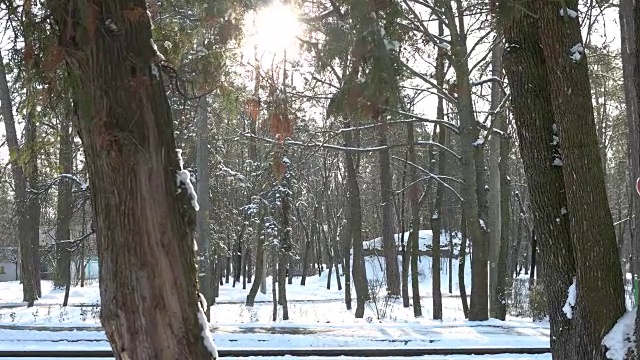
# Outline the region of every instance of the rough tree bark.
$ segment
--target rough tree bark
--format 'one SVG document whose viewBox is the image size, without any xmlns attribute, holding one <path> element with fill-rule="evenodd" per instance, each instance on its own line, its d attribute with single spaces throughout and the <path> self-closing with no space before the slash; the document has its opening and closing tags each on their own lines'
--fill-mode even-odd
<svg viewBox="0 0 640 360">
<path fill-rule="evenodd" d="M 574 252 L 571 239 L 563 172 L 557 161 L 559 140 L 554 128 L 556 118 L 550 110 L 552 106 L 546 60 L 540 44 L 540 35 L 537 31 L 536 19 L 531 15 L 534 6 L 532 1 L 521 8 L 515 6 L 500 13 L 512 15 L 508 18 L 501 19 L 507 47 L 504 56 L 504 68 L 510 84 L 512 104 L 522 158 L 532 206 L 533 225 L 540 238 L 540 254 L 545 275 L 544 284 L 551 327 L 551 348 L 554 358 L 563 359 L 574 359 L 577 352 L 578 322 L 568 319 L 562 309 L 567 297 L 567 288 L 572 284 L 575 273 Z M 524 210 L 517 192 L 521 217 L 524 217 Z M 554 16 L 559 18 L 557 5 Z M 589 355 L 583 358 L 598 359 Z"/>
<path fill-rule="evenodd" d="M 576 345 L 576 359 L 605 359 L 602 339 L 625 311 L 623 282 L 613 222 L 608 203 L 602 163 L 599 152 L 594 117 L 587 61 L 584 51 L 579 19 L 559 16 L 558 4 L 552 1 L 538 1 L 533 3 L 538 22 L 539 39 L 545 58 L 552 108 L 557 126 L 567 200 L 571 237 L 576 261 L 577 307 L 574 318 L 579 334 Z M 569 9 L 578 9 L 578 0 L 569 0 L 565 2 Z M 609 306 L 603 307 L 603 302 Z"/>
<path fill-rule="evenodd" d="M 210 338 L 204 312 L 199 302 L 194 243 L 196 197 L 188 175 L 177 155 L 170 107 L 164 89 L 158 62 L 160 56 L 152 42 L 150 22 L 146 14 L 146 5 L 144 0 L 126 1 L 122 0 L 90 1 L 67 0 L 48 4 L 60 30 L 59 45 L 77 87 L 79 116 L 74 125 L 78 129 L 86 157 L 94 211 L 100 272 L 101 322 L 117 359 L 216 359 L 217 354 Z M 86 31 L 92 26 L 95 31 Z"/>
</svg>

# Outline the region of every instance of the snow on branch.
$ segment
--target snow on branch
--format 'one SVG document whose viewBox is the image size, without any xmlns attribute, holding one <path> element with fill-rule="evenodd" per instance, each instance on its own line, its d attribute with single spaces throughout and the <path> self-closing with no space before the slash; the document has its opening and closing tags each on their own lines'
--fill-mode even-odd
<svg viewBox="0 0 640 360">
<path fill-rule="evenodd" d="M 452 96 L 447 93 L 443 88 L 439 86 L 426 76 L 420 73 L 411 67 L 411 66 L 404 62 L 402 62 L 402 66 L 410 72 L 410 73 L 429 85 L 438 90 L 438 96 L 440 96 L 448 102 L 452 104 L 457 104 L 457 100 Z"/>
<path fill-rule="evenodd" d="M 503 96 L 507 94 L 506 90 L 505 89 L 503 81 L 499 78 L 495 76 L 491 76 L 491 77 L 482 78 L 482 79 L 472 82 L 472 86 L 480 86 L 489 83 L 495 83 L 499 85 L 501 89 Z"/>
<path fill-rule="evenodd" d="M 459 200 L 464 201 L 461 195 L 454 189 L 448 184 L 443 181 L 442 178 L 453 179 L 449 177 L 438 175 L 432 173 L 420 166 L 412 162 L 402 158 L 392 155 L 391 158 L 401 161 L 411 166 L 412 166 L 421 171 L 429 177 L 432 178 L 454 193 Z"/>
<path fill-rule="evenodd" d="M 83 193 L 88 190 L 88 183 L 84 182 L 77 177 L 71 174 L 63 174 L 65 173 L 59 175 L 55 178 L 47 183 L 40 189 L 35 189 L 30 187 L 26 189 L 27 192 L 32 194 L 37 195 L 45 193 L 50 190 L 53 186 L 57 185 L 61 180 L 69 180 L 78 185 Z"/>
<path fill-rule="evenodd" d="M 389 125 L 394 124 L 406 123 L 411 122 L 423 122 L 432 123 L 445 126 L 450 130 L 456 134 L 459 134 L 459 127 L 455 124 L 449 121 L 440 119 L 433 119 L 425 118 L 415 114 L 394 109 L 387 107 L 384 108 L 399 115 L 406 116 L 415 120 L 397 120 L 388 122 Z"/>
<path fill-rule="evenodd" d="M 404 147 L 411 145 L 418 146 L 431 146 L 439 148 L 446 151 L 459 161 L 461 157 L 451 149 L 439 143 L 430 141 L 417 141 L 413 144 L 402 143 L 398 144 L 392 144 L 384 146 L 378 146 L 359 148 L 361 147 L 349 147 L 336 145 L 327 143 L 328 139 L 321 142 L 312 141 L 305 143 L 288 139 L 286 139 L 283 144 L 286 145 L 314 148 L 322 148 L 339 151 L 350 152 L 375 152 L 383 150 Z M 249 132 L 244 132 L 242 135 L 248 138 L 253 139 L 261 140 L 261 141 L 273 144 L 281 144 L 275 140 L 254 135 Z"/>
</svg>

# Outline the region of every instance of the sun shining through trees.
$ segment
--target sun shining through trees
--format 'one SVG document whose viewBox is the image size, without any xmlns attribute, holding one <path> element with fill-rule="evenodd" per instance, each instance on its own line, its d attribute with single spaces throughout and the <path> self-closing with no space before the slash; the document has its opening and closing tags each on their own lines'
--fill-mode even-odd
<svg viewBox="0 0 640 360">
<path fill-rule="evenodd" d="M 244 23 L 244 38 L 242 42 L 242 51 L 244 59 L 253 59 L 257 57 L 260 61 L 260 65 L 262 69 L 266 69 L 283 61 L 285 56 L 290 59 L 296 57 L 299 50 L 297 37 L 302 34 L 303 27 L 299 20 L 295 10 L 291 5 L 286 5 L 278 0 L 275 0 L 267 6 L 256 11 L 252 11 L 245 16 Z"/>
</svg>

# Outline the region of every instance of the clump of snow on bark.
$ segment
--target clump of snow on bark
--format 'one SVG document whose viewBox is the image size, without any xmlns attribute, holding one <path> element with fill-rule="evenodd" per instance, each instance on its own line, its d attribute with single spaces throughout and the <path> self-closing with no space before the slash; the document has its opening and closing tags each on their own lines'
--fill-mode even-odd
<svg viewBox="0 0 640 360">
<path fill-rule="evenodd" d="M 606 357 L 611 360 L 622 360 L 627 359 L 626 355 L 635 348 L 635 344 L 634 327 L 637 310 L 637 307 L 632 310 L 627 312 L 620 318 L 616 324 L 602 340 L 602 345 L 607 348 Z"/>
<path fill-rule="evenodd" d="M 444 42 L 440 42 L 435 45 L 443 49 L 448 50 L 450 49 L 450 45 Z"/>
<path fill-rule="evenodd" d="M 176 149 L 176 153 L 178 160 L 179 164 L 179 168 L 182 169 L 184 168 L 184 162 L 182 156 L 182 149 Z"/>
<path fill-rule="evenodd" d="M 471 144 L 475 147 L 477 147 L 483 145 L 484 141 L 484 139 L 483 138 L 479 138 L 474 142 Z"/>
<path fill-rule="evenodd" d="M 570 49 L 571 54 L 570 56 L 571 58 L 574 62 L 578 62 L 584 54 L 584 48 L 582 43 L 579 43 L 575 45 Z"/>
<path fill-rule="evenodd" d="M 566 208 L 564 207 L 562 207 L 561 210 L 561 214 L 564 215 L 568 214 L 568 212 Z"/>
<path fill-rule="evenodd" d="M 155 27 L 152 19 L 152 16 L 149 10 L 146 11 L 149 21 L 151 30 L 152 29 L 156 28 Z"/>
<path fill-rule="evenodd" d="M 394 40 L 390 40 L 385 38 L 384 40 L 385 48 L 388 50 L 396 50 L 400 48 L 400 44 L 399 42 Z"/>
<path fill-rule="evenodd" d="M 578 14 L 577 11 L 576 11 L 572 9 L 566 9 L 566 11 L 567 15 L 571 18 L 576 18 Z M 565 9 L 561 8 L 559 11 L 560 16 L 565 16 Z"/>
<path fill-rule="evenodd" d="M 153 76 L 157 79 L 159 79 L 159 71 L 155 64 L 151 64 L 151 71 Z"/>
<path fill-rule="evenodd" d="M 572 319 L 573 315 L 573 308 L 575 307 L 576 303 L 577 295 L 576 282 L 576 278 L 574 277 L 572 284 L 568 289 L 568 294 L 566 302 L 562 310 L 563 310 L 566 315 L 568 319 Z"/>
<path fill-rule="evenodd" d="M 112 32 L 116 32 L 118 31 L 118 27 L 112 18 L 107 18 L 104 23 L 105 27 L 110 31 Z"/>
<path fill-rule="evenodd" d="M 182 149 L 176 149 L 176 152 L 179 164 L 179 169 L 176 178 L 178 187 L 183 185 L 186 190 L 189 197 L 192 205 L 197 212 L 199 209 L 199 205 L 197 201 L 197 195 L 192 183 L 191 182 L 191 176 L 188 170 L 183 169 L 184 162 L 182 156 Z M 178 192 L 180 192 L 180 188 Z"/>
<path fill-rule="evenodd" d="M 561 159 L 557 157 L 556 157 L 552 163 L 553 166 L 559 166 L 559 167 L 563 166 L 563 163 Z"/>
<path fill-rule="evenodd" d="M 212 335 L 209 329 L 209 325 L 203 307 L 206 308 L 207 304 L 202 294 L 199 294 L 200 301 L 198 304 L 198 316 L 199 322 L 202 328 L 202 332 L 201 334 L 203 338 L 205 347 L 206 347 L 216 360 L 218 356 L 217 350 L 214 344 L 212 339 Z"/>
<path fill-rule="evenodd" d="M 479 223 L 482 230 L 487 230 L 485 223 L 483 219 L 479 219 Z"/>
<path fill-rule="evenodd" d="M 172 43 L 168 41 L 165 41 L 164 43 L 164 47 L 168 49 L 169 51 L 172 47 Z"/>
</svg>

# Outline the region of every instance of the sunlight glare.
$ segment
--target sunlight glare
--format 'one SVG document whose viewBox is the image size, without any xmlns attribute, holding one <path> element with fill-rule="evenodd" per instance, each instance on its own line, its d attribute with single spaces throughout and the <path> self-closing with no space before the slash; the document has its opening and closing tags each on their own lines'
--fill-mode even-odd
<svg viewBox="0 0 640 360">
<path fill-rule="evenodd" d="M 296 37 L 302 34 L 302 26 L 295 11 L 290 5 L 286 5 L 278 0 L 274 0 L 274 2 L 258 11 L 248 13 L 244 22 L 244 38 L 242 42 L 243 56 L 246 59 L 253 59 L 256 55 L 261 61 L 261 65 L 263 69 L 270 67 L 272 63 L 277 63 L 283 60 L 286 50 L 287 58 L 291 58 L 296 57 L 298 50 L 298 41 Z"/>
</svg>

